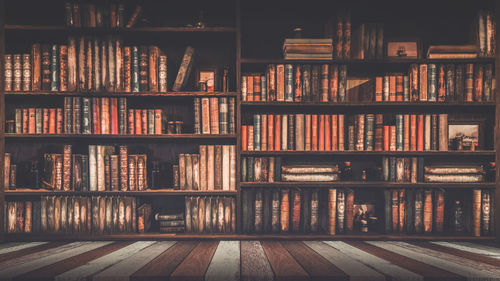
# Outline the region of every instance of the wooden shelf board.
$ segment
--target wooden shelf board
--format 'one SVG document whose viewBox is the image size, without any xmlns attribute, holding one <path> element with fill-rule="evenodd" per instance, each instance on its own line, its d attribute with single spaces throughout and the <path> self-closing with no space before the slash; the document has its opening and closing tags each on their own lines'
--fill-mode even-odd
<svg viewBox="0 0 500 281">
<path fill-rule="evenodd" d="M 271 156 L 302 155 L 362 155 L 383 156 L 404 155 L 427 156 L 494 156 L 496 151 L 490 150 L 464 151 L 354 151 L 346 150 L 344 151 L 241 151 L 241 155 L 246 156 L 246 155 L 250 156 L 254 155 Z"/>
<path fill-rule="evenodd" d="M 356 64 L 360 65 L 375 64 L 408 64 L 415 63 L 419 64 L 426 63 L 444 63 L 448 62 L 461 63 L 471 63 L 475 62 L 490 63 L 495 63 L 495 57 L 478 57 L 480 58 L 468 59 L 431 59 L 390 59 L 372 60 L 368 59 L 364 60 L 356 59 L 320 59 L 322 60 L 314 59 L 294 59 L 272 58 L 241 58 L 241 64 L 280 64 L 293 63 L 308 64 L 312 63 L 329 64 Z"/>
<path fill-rule="evenodd" d="M 40 189 L 32 189 L 22 188 L 20 189 L 12 190 L 8 190 L 4 191 L 5 196 L 38 196 L 61 195 L 104 195 L 115 196 L 119 195 L 124 196 L 141 196 L 147 197 L 147 196 L 184 195 L 226 195 L 224 196 L 232 195 L 236 195 L 237 191 L 216 190 L 214 191 L 186 190 L 160 189 L 152 189 L 141 191 L 55 191 Z"/>
<path fill-rule="evenodd" d="M 178 233 L 174 234 L 166 233 L 139 233 L 107 234 L 55 234 L 51 233 L 41 234 L 10 233 L 6 235 L 6 241 L 23 241 L 68 240 L 140 240 L 190 240 L 194 239 L 221 240 L 267 240 L 271 239 L 276 240 L 430 240 L 461 241 L 488 241 L 496 239 L 492 236 L 483 236 L 477 237 L 466 235 L 432 235 L 380 234 L 340 234 L 336 235 L 316 234 L 224 234 L 190 234 Z"/>
<path fill-rule="evenodd" d="M 51 91 L 9 91 L 4 93 L 7 97 L 16 96 L 74 96 L 97 97 L 164 97 L 195 97 L 216 96 L 220 96 L 222 97 L 227 96 L 234 97 L 240 94 L 237 92 L 208 92 L 192 91 L 170 92 L 162 92 L 164 93 L 156 92 L 81 92 L 77 91 L 73 92 Z"/>
<path fill-rule="evenodd" d="M 236 134 L 172 134 L 150 135 L 130 135 L 93 134 L 25 134 L 5 133 L 4 135 L 6 139 L 12 139 L 16 140 L 21 139 L 86 139 L 90 140 L 99 139 L 118 139 L 122 140 L 131 139 L 141 139 L 145 140 L 150 139 L 215 139 L 236 139 Z"/>
<path fill-rule="evenodd" d="M 474 107 L 475 109 L 480 108 L 495 108 L 495 102 L 417 102 L 351 102 L 345 103 L 323 102 L 292 102 L 270 101 L 242 101 L 241 105 L 245 107 L 300 107 L 306 106 L 309 107 L 325 107 L 348 108 L 352 108 L 354 107 L 375 109 L 386 108 L 396 109 L 400 110 L 407 107 L 432 108 L 467 108 Z"/>
<path fill-rule="evenodd" d="M 47 25 L 42 26 L 34 25 L 15 25 L 5 24 L 5 30 L 11 31 L 15 30 L 22 31 L 62 31 L 67 32 L 74 31 L 101 32 L 122 33 L 143 32 L 165 32 L 190 32 L 197 33 L 212 32 L 235 33 L 237 28 L 233 27 L 222 26 L 220 27 L 207 27 L 203 28 L 185 27 L 145 27 L 123 28 L 93 27 L 70 27 L 54 25 L 55 26 Z"/>
<path fill-rule="evenodd" d="M 358 181 L 353 181 L 345 182 L 339 181 L 337 182 L 271 182 L 273 183 L 265 182 L 241 182 L 240 185 L 241 188 L 261 187 L 266 188 L 272 187 L 291 188 L 297 187 L 328 188 L 356 187 L 361 188 L 464 188 L 468 189 L 477 188 L 496 188 L 496 184 L 493 182 L 467 183 L 419 183 L 397 182 L 368 181 L 364 182 Z"/>
</svg>

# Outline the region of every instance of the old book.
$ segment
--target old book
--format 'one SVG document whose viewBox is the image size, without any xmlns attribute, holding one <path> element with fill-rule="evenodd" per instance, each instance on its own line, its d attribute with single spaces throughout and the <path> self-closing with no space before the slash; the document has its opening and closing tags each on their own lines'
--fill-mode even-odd
<svg viewBox="0 0 500 281">
<path fill-rule="evenodd" d="M 174 91 L 181 91 L 185 86 L 189 77 L 191 70 L 193 62 L 194 50 L 195 49 L 190 46 L 188 46 L 184 54 L 178 73 L 172 89 Z"/>
<path fill-rule="evenodd" d="M 276 101 L 285 101 L 285 65 L 283 64 L 280 64 L 276 65 Z"/>
<path fill-rule="evenodd" d="M 339 179 L 339 175 L 337 174 L 326 173 L 322 174 L 294 174 L 282 173 L 281 176 L 281 180 L 284 181 L 311 181 L 317 182 L 334 181 L 338 181 Z"/>
<path fill-rule="evenodd" d="M 215 145 L 214 158 L 214 180 L 214 189 L 217 190 L 222 190 L 223 188 L 223 146 L 221 145 Z"/>
<path fill-rule="evenodd" d="M 201 98 L 201 132 L 204 134 L 209 134 L 211 133 L 211 129 L 213 126 L 215 130 L 215 126 L 216 125 L 212 126 L 211 113 L 210 108 L 211 110 L 210 103 L 210 98 L 206 97 L 202 97 L 204 98 Z"/>
<path fill-rule="evenodd" d="M 22 91 L 22 84 L 23 68 L 22 55 L 20 54 L 14 54 L 13 57 L 13 83 L 12 90 L 15 91 Z M 50 74 L 50 83 L 52 83 L 52 49 L 50 49 L 50 61 L 49 59 L 50 64 L 49 65 L 51 73 Z"/>
<path fill-rule="evenodd" d="M 207 148 L 207 189 L 210 190 L 215 190 L 215 181 L 216 183 L 215 177 L 218 172 L 215 170 L 217 165 L 215 164 L 216 159 L 215 146 L 213 145 L 208 145 Z M 217 159 L 220 161 L 220 158 Z"/>
<path fill-rule="evenodd" d="M 148 62 L 149 62 L 148 55 L 148 47 L 144 46 L 140 46 L 139 49 L 139 87 L 140 91 L 147 91 L 149 90 L 148 79 L 148 69 L 149 71 Z"/>
<path fill-rule="evenodd" d="M 271 229 L 273 233 L 279 232 L 280 228 L 281 230 L 280 223 L 280 194 L 279 190 L 274 190 L 272 191 L 271 212 Z"/>
<path fill-rule="evenodd" d="M 288 232 L 289 230 L 289 218 L 290 220 L 289 213 L 290 204 L 289 199 L 289 190 L 285 189 L 281 190 L 281 197 L 280 214 L 280 218 L 281 232 Z"/>
<path fill-rule="evenodd" d="M 63 190 L 68 191 L 71 189 L 72 165 L 72 145 L 64 145 L 63 154 Z"/>
<path fill-rule="evenodd" d="M 481 202 L 482 198 L 480 189 L 474 189 L 472 193 L 472 232 L 474 236 L 480 236 L 481 234 Z"/>
<path fill-rule="evenodd" d="M 22 90 L 25 91 L 31 91 L 32 81 L 31 75 L 32 76 L 31 54 L 23 54 L 22 57 Z"/>
<path fill-rule="evenodd" d="M 337 190 L 335 189 L 329 189 L 328 192 L 328 232 L 331 236 L 336 234 L 336 224 L 337 198 Z"/>
<path fill-rule="evenodd" d="M 158 75 L 158 79 L 159 89 L 160 92 L 167 92 L 168 88 L 167 83 L 167 73 L 168 75 L 167 69 L 168 71 L 167 64 L 167 56 L 161 53 L 161 51 L 160 50 L 161 55 L 159 55 Z"/>
<path fill-rule="evenodd" d="M 344 232 L 345 212 L 345 192 L 342 190 L 338 190 L 337 195 L 337 231 L 338 233 L 342 233 Z"/>
<path fill-rule="evenodd" d="M 423 207 L 423 222 L 424 232 L 426 233 L 430 233 L 432 232 L 433 224 L 433 205 L 432 201 L 433 201 L 432 195 L 432 191 L 428 190 L 426 190 L 425 192 L 424 190 Z"/>
<path fill-rule="evenodd" d="M 292 209 L 291 219 L 292 223 L 291 230 L 293 232 L 299 232 L 301 212 L 301 191 L 296 189 L 292 190 L 291 194 L 292 198 L 291 197 L 292 202 L 292 206 L 291 211 Z"/>
<path fill-rule="evenodd" d="M 254 231 L 257 233 L 261 233 L 263 230 L 263 199 L 262 190 L 257 190 L 255 194 L 254 207 Z"/>
<path fill-rule="evenodd" d="M 490 234 L 490 230 L 491 210 L 492 210 L 491 205 L 491 199 L 490 192 L 487 190 L 482 190 L 481 193 L 482 200 L 481 207 L 481 233 L 484 235 L 488 235 Z"/>
<path fill-rule="evenodd" d="M 13 87 L 13 59 L 11 54 L 5 54 L 4 57 L 4 91 L 12 91 Z M 35 57 L 34 55 L 35 49 L 34 45 L 32 49 L 32 55 L 34 59 Z M 33 64 L 33 66 L 35 62 L 34 60 Z"/>
</svg>

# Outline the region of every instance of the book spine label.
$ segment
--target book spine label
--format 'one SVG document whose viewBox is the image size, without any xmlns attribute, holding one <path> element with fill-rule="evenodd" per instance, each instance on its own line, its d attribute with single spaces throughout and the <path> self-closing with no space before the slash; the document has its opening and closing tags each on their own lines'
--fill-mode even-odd
<svg viewBox="0 0 500 281">
<path fill-rule="evenodd" d="M 291 64 L 286 64 L 285 67 L 284 71 L 285 81 L 285 101 L 294 101 L 294 95 L 293 88 L 294 84 L 293 73 L 293 65 Z"/>
</svg>

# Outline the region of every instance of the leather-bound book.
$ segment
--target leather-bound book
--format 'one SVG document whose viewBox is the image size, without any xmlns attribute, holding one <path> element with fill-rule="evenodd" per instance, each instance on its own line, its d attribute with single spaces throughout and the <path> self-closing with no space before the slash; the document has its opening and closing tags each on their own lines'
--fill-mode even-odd
<svg viewBox="0 0 500 281">
<path fill-rule="evenodd" d="M 147 134 L 151 135 L 155 134 L 155 113 L 154 109 L 147 109 Z"/>
<path fill-rule="evenodd" d="M 33 229 L 33 216 L 32 218 L 33 210 L 33 202 L 29 201 L 25 201 L 24 203 L 25 207 L 24 214 L 25 218 L 24 219 L 24 228 L 22 231 L 22 232 L 27 233 L 31 233 Z"/>
<path fill-rule="evenodd" d="M 434 208 L 435 210 L 435 219 L 434 217 L 435 232 L 439 233 L 443 233 L 444 229 L 444 214 L 445 206 L 444 191 L 442 190 L 436 190 L 434 194 L 435 198 L 434 202 L 435 206 Z"/>
<path fill-rule="evenodd" d="M 300 190 L 294 189 L 296 190 L 292 190 L 291 194 L 292 198 L 291 197 L 292 203 L 292 212 L 291 216 L 292 224 L 291 231 L 294 232 L 299 232 L 300 228 L 301 202 L 301 194 Z"/>
<path fill-rule="evenodd" d="M 439 121 L 439 130 L 438 134 L 439 134 L 438 138 L 439 146 L 439 151 L 447 151 L 448 149 L 448 114 L 440 114 L 438 115 Z"/>
<path fill-rule="evenodd" d="M 335 189 L 329 189 L 328 192 L 328 234 L 331 235 L 335 235 L 336 233 L 336 225 L 337 197 L 337 190 Z"/>
<path fill-rule="evenodd" d="M 125 46 L 123 48 L 123 83 L 124 85 L 123 90 L 126 92 L 131 92 L 132 90 L 132 56 L 131 47 Z"/>
<path fill-rule="evenodd" d="M 215 175 L 214 178 L 214 189 L 217 190 L 222 190 L 223 186 L 223 170 L 222 172 L 223 166 L 223 152 L 222 145 L 215 145 L 214 158 L 214 170 L 213 170 Z"/>
<path fill-rule="evenodd" d="M 273 151 L 274 149 L 274 115 L 270 114 L 268 115 L 267 116 L 267 145 L 268 151 Z"/>
<path fill-rule="evenodd" d="M 148 54 L 148 47 L 144 46 L 140 46 L 139 49 L 139 77 L 140 91 L 147 91 L 149 90 L 148 79 L 149 66 L 148 65 L 149 61 Z"/>
<path fill-rule="evenodd" d="M 463 102 L 464 101 L 465 93 L 465 65 L 463 64 L 457 64 L 455 67 L 455 82 L 454 80 L 455 88 L 455 100 L 459 102 Z"/>
<path fill-rule="evenodd" d="M 398 192 L 399 196 L 399 212 L 398 231 L 399 233 L 403 233 L 406 228 L 406 223 L 405 219 L 407 210 L 406 211 L 406 206 L 405 193 L 406 193 L 404 189 L 400 189 Z"/>
<path fill-rule="evenodd" d="M 229 190 L 236 191 L 236 146 L 234 145 L 229 145 Z"/>
<path fill-rule="evenodd" d="M 25 206 L 24 208 L 25 202 L 21 201 L 16 201 L 15 204 L 15 222 L 16 220 L 15 227 L 15 231 L 13 232 L 19 232 L 17 233 L 24 232 L 25 220 Z"/>
<path fill-rule="evenodd" d="M 31 72 L 32 74 L 32 82 L 31 89 L 34 91 L 40 91 L 42 84 L 42 50 L 40 44 L 37 43 L 32 45 L 31 55 L 32 63 L 31 62 L 32 68 Z M 5 91 L 11 91 L 7 87 L 11 87 L 12 75 L 12 59 L 11 55 L 6 55 L 5 58 L 5 79 L 9 78 L 10 82 L 5 84 Z M 74 38 L 72 42 L 70 37 L 69 42 L 74 44 Z M 10 69 L 10 75 L 7 70 L 7 69 Z M 76 66 L 76 60 L 75 63 Z"/>
<path fill-rule="evenodd" d="M 12 91 L 13 85 L 13 64 L 12 55 L 10 54 L 5 54 L 4 57 L 4 91 Z M 32 50 L 32 54 L 33 56 L 35 50 L 35 46 L 33 46 Z M 34 65 L 35 61 L 33 64 Z"/>
<path fill-rule="evenodd" d="M 268 139 L 268 125 L 267 114 L 263 114 L 261 115 L 260 116 L 260 146 L 262 151 L 267 151 L 268 149 L 268 143 L 267 145 Z"/>
<path fill-rule="evenodd" d="M 293 66 L 293 87 L 294 91 L 293 96 L 293 101 L 299 102 L 302 101 L 302 68 L 300 64 L 297 64 Z"/>
<path fill-rule="evenodd" d="M 385 82 L 384 92 L 386 93 L 384 95 L 386 99 L 387 97 L 387 83 L 389 87 L 388 90 L 388 99 L 385 100 L 388 101 L 396 101 L 396 76 L 394 75 L 389 75 L 391 76 L 386 76 L 387 78 Z"/>
<path fill-rule="evenodd" d="M 217 231 L 221 233 L 224 232 L 225 232 L 225 222 L 224 224 L 225 218 L 225 213 L 224 202 L 224 198 L 218 197 L 217 200 L 217 204 L 218 208 L 217 213 L 218 211 L 217 222 Z"/>
<path fill-rule="evenodd" d="M 482 193 L 481 198 L 482 196 L 481 213 L 481 233 L 484 235 L 489 235 L 490 233 L 491 209 L 492 211 L 491 204 L 491 196 L 489 191 L 487 190 L 482 190 L 481 193 Z"/>
<path fill-rule="evenodd" d="M 192 154 L 186 154 L 184 155 L 185 167 L 185 189 L 188 190 L 192 190 L 193 188 L 193 175 Z"/>
<path fill-rule="evenodd" d="M 354 225 L 354 191 L 349 189 L 345 191 L 345 231 L 349 233 L 353 231 Z"/>
<path fill-rule="evenodd" d="M 214 169 L 216 169 L 216 162 L 215 164 L 216 159 L 215 146 L 213 145 L 208 145 L 207 148 L 207 190 L 215 190 L 215 177 L 218 172 Z M 218 158 L 219 160 L 220 162 L 220 158 Z"/>
<path fill-rule="evenodd" d="M 147 156 L 144 154 L 140 154 L 138 155 L 137 156 L 137 189 L 140 191 L 146 190 L 148 187 L 147 166 Z"/>
<path fill-rule="evenodd" d="M 199 167 L 200 161 L 199 154 L 192 154 L 191 157 L 191 163 L 192 169 L 191 167 L 192 172 L 191 176 L 192 180 L 191 186 L 193 190 L 199 190 L 200 188 L 199 176 L 200 172 Z"/>
<path fill-rule="evenodd" d="M 478 102 L 483 101 L 483 93 L 484 69 L 484 65 L 482 64 L 476 64 L 474 68 L 474 101 Z"/>
<path fill-rule="evenodd" d="M 201 98 L 194 98 L 193 106 L 194 118 L 193 123 L 194 121 L 194 134 L 201 134 L 201 120 L 202 122 L 201 115 Z"/>
<path fill-rule="evenodd" d="M 428 190 L 424 190 L 423 207 L 423 222 L 424 232 L 427 233 L 431 233 L 433 228 L 433 206 L 432 191 Z"/>
<path fill-rule="evenodd" d="M 35 134 L 36 130 L 36 112 L 35 108 L 31 108 L 27 109 L 28 113 L 27 126 L 27 133 L 31 134 Z"/>
<path fill-rule="evenodd" d="M 159 92 L 167 92 L 168 88 L 167 83 L 167 69 L 168 71 L 167 64 L 167 56 L 165 55 L 160 51 L 158 69 L 158 76 Z"/>
<path fill-rule="evenodd" d="M 64 145 L 63 154 L 63 190 L 68 191 L 71 189 L 71 180 L 72 172 L 71 174 L 72 166 L 72 145 Z"/>
<path fill-rule="evenodd" d="M 351 56 L 351 18 L 349 13 L 344 14 L 343 34 L 343 49 L 342 47 L 343 54 L 343 58 L 350 58 Z"/>
<path fill-rule="evenodd" d="M 347 82 L 347 65 L 340 65 L 339 68 L 339 82 L 338 101 L 341 102 L 346 102 Z"/>
<path fill-rule="evenodd" d="M 31 76 L 32 76 L 31 54 L 23 54 L 22 57 L 22 90 L 25 91 L 29 91 L 31 90 L 32 80 Z"/>
<path fill-rule="evenodd" d="M 404 92 L 403 79 L 404 81 L 403 75 L 399 75 L 395 76 L 395 100 L 398 101 L 403 101 L 404 99 Z"/>
<path fill-rule="evenodd" d="M 129 190 L 134 191 L 138 190 L 137 189 L 137 155 L 128 155 L 128 182 Z"/>
<path fill-rule="evenodd" d="M 106 41 L 107 49 L 107 69 L 108 77 L 107 81 L 106 86 L 107 91 L 112 92 L 116 91 L 116 68 L 115 43 L 116 39 L 112 38 L 114 37 L 109 36 Z"/>
<path fill-rule="evenodd" d="M 185 200 L 185 228 L 186 232 L 193 232 L 192 215 L 192 205 L 196 202 L 193 202 L 193 197 L 187 197 L 186 195 Z"/>
<path fill-rule="evenodd" d="M 210 124 L 210 133 L 213 134 L 219 134 L 219 102 L 217 97 L 210 97 L 209 100 L 209 106 L 210 118 L 209 116 Z"/>
<path fill-rule="evenodd" d="M 331 115 L 331 147 L 330 147 L 332 151 L 336 151 L 339 150 L 339 134 L 338 119 L 338 115 Z"/>
<path fill-rule="evenodd" d="M 312 115 L 310 114 L 305 114 L 304 123 L 304 127 L 305 131 L 304 136 L 304 150 L 308 151 L 312 150 Z"/>
<path fill-rule="evenodd" d="M 335 39 L 335 49 L 334 58 L 342 58 L 343 56 L 343 49 L 344 45 L 343 40 L 344 39 L 343 32 L 344 28 L 343 27 L 343 17 L 341 13 L 338 13 L 337 18 L 336 36 Z"/>
<path fill-rule="evenodd" d="M 19 54 L 14 54 L 13 57 L 13 83 L 12 90 L 15 91 L 21 91 L 22 89 L 22 77 L 23 73 L 22 66 L 22 56 Z M 50 59 L 51 52 L 50 50 L 49 53 L 49 57 Z M 50 63 L 49 66 L 50 68 Z"/>
<path fill-rule="evenodd" d="M 280 218 L 281 232 L 288 232 L 289 230 L 289 218 L 290 220 L 289 211 L 290 208 L 289 191 L 290 190 L 284 189 L 282 190 L 281 191 L 281 197 L 280 214 Z"/>
<path fill-rule="evenodd" d="M 469 102 L 475 101 L 474 100 L 474 72 L 474 64 L 470 63 L 466 64 L 465 65 L 465 92 L 464 101 Z"/>
<path fill-rule="evenodd" d="M 139 52 L 139 48 L 136 46 L 132 46 L 131 49 L 131 66 L 130 70 L 131 76 L 131 91 L 134 92 L 139 92 L 140 90 L 140 77 Z M 124 67 L 127 67 L 126 63 Z"/>
<path fill-rule="evenodd" d="M 392 190 L 392 231 L 394 232 L 398 232 L 399 230 L 399 191 L 395 189 L 396 190 Z"/>
<path fill-rule="evenodd" d="M 143 134 L 142 121 L 142 110 L 140 109 L 135 109 L 134 112 L 134 123 L 135 123 L 134 127 L 134 131 L 136 135 L 141 135 Z"/>
<path fill-rule="evenodd" d="M 319 230 L 319 221 L 320 217 L 319 212 L 320 212 L 319 203 L 319 195 L 317 190 L 312 190 L 311 194 L 310 209 L 310 229 L 312 233 L 317 233 Z"/>
<path fill-rule="evenodd" d="M 338 128 L 338 150 L 340 151 L 344 151 L 345 147 L 345 143 L 344 128 L 344 116 L 343 114 L 339 114 L 338 116 L 338 120 L 337 124 Z M 332 121 L 332 125 L 333 127 L 333 123 Z"/>
<path fill-rule="evenodd" d="M 122 91 L 124 88 L 124 56 L 123 52 L 122 41 L 118 39 L 114 39 L 114 50 L 115 56 L 114 60 L 115 64 L 115 91 Z"/>
<path fill-rule="evenodd" d="M 305 101 L 311 101 L 311 65 L 303 65 L 302 68 L 302 87 L 303 85 L 302 92 L 302 100 Z"/>
<path fill-rule="evenodd" d="M 5 203 L 7 207 L 7 232 L 10 233 L 15 233 L 16 231 L 17 220 L 16 219 L 16 210 L 17 212 L 16 206 L 16 202 L 12 201 L 10 201 Z"/>
<path fill-rule="evenodd" d="M 212 124 L 210 117 L 211 117 L 210 106 L 210 98 L 206 97 L 202 97 L 204 98 L 201 98 L 201 133 L 204 134 L 210 134 L 211 132 L 211 122 Z"/>
<path fill-rule="evenodd" d="M 247 92 L 246 97 L 248 102 L 249 101 L 254 101 L 254 76 L 250 74 L 246 76 L 247 84 L 246 90 Z"/>
<path fill-rule="evenodd" d="M 473 236 L 480 236 L 481 234 L 481 211 L 482 191 L 479 189 L 474 189 L 472 192 L 472 232 Z"/>
<path fill-rule="evenodd" d="M 322 151 L 326 150 L 325 149 L 325 115 L 321 114 L 323 115 L 316 115 L 318 120 L 317 125 L 318 133 L 317 137 L 318 141 L 317 146 L 317 150 Z"/>
<path fill-rule="evenodd" d="M 419 101 L 427 101 L 428 99 L 428 88 L 427 84 L 428 78 L 428 65 L 426 64 L 420 64 L 419 67 Z"/>
<path fill-rule="evenodd" d="M 77 134 L 81 134 L 82 130 L 82 98 L 80 97 L 73 97 L 72 112 L 72 132 L 70 133 Z"/>
<path fill-rule="evenodd" d="M 143 109 L 142 111 L 141 109 L 141 118 L 140 118 L 142 133 L 143 135 L 147 135 L 148 133 L 148 111 L 147 109 Z"/>
<path fill-rule="evenodd" d="M 320 65 L 314 64 L 311 68 L 311 93 L 312 101 L 316 101 L 316 102 L 321 100 L 321 79 L 320 75 L 321 70 L 320 69 Z"/>
<path fill-rule="evenodd" d="M 271 217 L 271 231 L 274 233 L 279 232 L 280 228 L 280 194 L 279 190 L 275 189 L 272 190 L 271 205 L 271 211 L 270 209 Z"/>
<path fill-rule="evenodd" d="M 293 74 L 293 68 L 292 64 L 285 64 L 284 75 L 284 82 L 285 82 L 284 86 L 285 92 L 285 101 L 294 101 L 294 96 L 293 87 L 294 83 Z M 256 76 L 255 78 L 254 76 L 254 82 L 255 84 L 257 78 L 259 81 L 256 83 L 260 84 L 260 80 L 260 76 Z M 256 100 L 254 97 L 255 102 L 261 99 Z"/>
<path fill-rule="evenodd" d="M 446 100 L 449 101 L 456 101 L 455 90 L 455 65 L 453 64 L 447 64 L 446 67 Z"/>
<path fill-rule="evenodd" d="M 342 190 L 338 190 L 337 195 L 337 231 L 338 233 L 342 233 L 344 232 L 345 212 L 345 192 Z"/>
<path fill-rule="evenodd" d="M 414 225 L 415 233 L 422 233 L 423 231 L 423 213 L 424 209 L 423 207 L 424 201 L 424 197 L 423 199 L 424 194 L 422 190 L 416 190 L 415 194 L 414 211 L 415 212 L 414 219 Z"/>
<path fill-rule="evenodd" d="M 50 90 L 53 91 L 58 91 L 59 89 L 59 49 L 57 45 L 51 45 L 50 54 Z M 16 55 L 14 55 L 14 70 L 16 70 Z M 15 75 L 14 77 L 14 90 L 16 90 L 16 76 Z M 14 72 L 14 76 L 16 73 L 17 72 Z"/>
<path fill-rule="evenodd" d="M 255 194 L 254 207 L 254 227 L 255 233 L 261 233 L 263 230 L 263 199 L 262 190 L 257 190 Z"/>
<path fill-rule="evenodd" d="M 492 80 L 493 74 L 493 65 L 491 64 L 486 64 L 484 67 L 484 76 L 483 97 L 482 101 L 488 101 L 488 102 L 493 100 L 492 95 L 492 88 L 493 78 Z"/>
<path fill-rule="evenodd" d="M 236 125 L 235 121 L 236 111 L 236 100 L 233 96 L 233 98 L 229 98 L 228 117 L 228 133 L 232 134 L 236 133 Z"/>
<path fill-rule="evenodd" d="M 219 99 L 218 97 L 219 111 L 218 109 L 219 117 L 218 119 L 219 123 L 219 133 L 222 134 L 228 134 L 228 118 L 228 98 L 226 97 L 220 97 Z"/>
<path fill-rule="evenodd" d="M 418 116 L 417 114 L 417 151 L 423 151 L 424 149 L 424 116 L 423 114 L 419 114 Z"/>
<path fill-rule="evenodd" d="M 198 209 L 198 214 L 197 219 L 198 217 L 197 226 L 198 232 L 202 233 L 205 232 L 205 201 L 206 197 L 199 197 L 198 200 L 198 206 L 197 211 Z"/>
<path fill-rule="evenodd" d="M 194 50 L 195 49 L 190 46 L 188 46 L 185 52 L 175 81 L 172 90 L 175 91 L 179 91 L 183 90 L 183 89 L 187 83 L 191 70 L 193 62 Z"/>
<path fill-rule="evenodd" d="M 289 136 L 288 127 L 288 116 L 287 114 L 283 114 L 282 116 L 281 114 L 281 150 L 285 151 L 288 150 L 289 150 L 288 145 L 288 134 Z"/>
<path fill-rule="evenodd" d="M 274 118 L 274 150 L 276 151 L 280 151 L 281 149 L 281 115 L 275 115 Z"/>
<path fill-rule="evenodd" d="M 267 86 L 266 87 L 266 91 L 268 95 L 268 100 L 271 101 L 275 101 L 276 99 L 276 66 L 277 65 L 271 64 L 267 66 L 266 75 Z"/>
<path fill-rule="evenodd" d="M 200 190 L 207 190 L 208 181 L 207 180 L 207 172 L 208 174 L 207 165 L 207 145 L 200 145 L 199 148 L 199 175 L 200 181 L 199 179 L 200 185 L 199 183 Z"/>
<path fill-rule="evenodd" d="M 283 64 L 280 64 L 276 65 L 276 101 L 285 101 L 285 65 Z"/>
</svg>

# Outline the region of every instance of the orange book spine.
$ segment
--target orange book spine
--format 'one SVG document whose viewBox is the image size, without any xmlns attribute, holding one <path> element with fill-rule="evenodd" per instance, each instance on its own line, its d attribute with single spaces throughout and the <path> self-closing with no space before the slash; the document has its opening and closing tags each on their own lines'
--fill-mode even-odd
<svg viewBox="0 0 500 281">
<path fill-rule="evenodd" d="M 248 135 L 248 141 L 247 145 L 249 151 L 253 151 L 254 149 L 254 127 L 250 125 L 247 127 Z"/>
<path fill-rule="evenodd" d="M 344 151 L 344 139 L 345 141 L 344 132 L 344 116 L 343 114 L 339 114 L 338 117 L 338 150 L 340 151 Z"/>
<path fill-rule="evenodd" d="M 129 109 L 128 112 L 128 134 L 133 135 L 135 134 L 135 110 L 133 109 Z"/>
<path fill-rule="evenodd" d="M 248 75 L 247 78 L 247 101 L 254 101 L 254 90 L 253 86 L 254 84 L 253 80 L 254 80 L 252 75 Z"/>
<path fill-rule="evenodd" d="M 397 131 L 396 132 L 396 127 L 397 126 L 393 125 L 391 126 L 390 127 L 390 151 L 396 151 L 396 139 L 397 139 L 396 135 Z"/>
<path fill-rule="evenodd" d="M 135 134 L 137 135 L 141 135 L 142 133 L 142 119 L 141 110 L 139 109 L 135 109 Z"/>
<path fill-rule="evenodd" d="M 416 151 L 417 149 L 417 116 L 413 114 L 411 115 L 410 116 L 410 150 L 412 151 Z"/>
<path fill-rule="evenodd" d="M 326 151 L 330 151 L 332 150 L 331 145 L 331 136 L 332 138 L 331 131 L 331 116 L 329 115 L 324 115 L 324 128 L 323 126 L 324 134 L 324 150 Z"/>
<path fill-rule="evenodd" d="M 281 115 L 275 115 L 275 127 L 274 125 L 275 132 L 274 137 L 275 137 L 274 141 L 274 145 L 275 151 L 280 151 L 281 149 Z"/>
<path fill-rule="evenodd" d="M 423 151 L 424 149 L 424 115 L 421 114 L 417 116 L 418 125 L 417 134 L 417 151 Z"/>
<path fill-rule="evenodd" d="M 338 115 L 331 115 L 331 150 L 333 151 L 337 151 L 338 149 L 338 138 L 339 140 L 338 131 Z"/>
<path fill-rule="evenodd" d="M 28 133 L 31 134 L 35 134 L 36 130 L 36 112 L 35 108 L 29 108 L 28 111 L 28 119 L 29 117 L 28 124 Z"/>
<path fill-rule="evenodd" d="M 241 149 L 244 151 L 248 150 L 248 126 L 246 125 L 242 125 L 241 128 Z"/>
<path fill-rule="evenodd" d="M 210 116 L 210 133 L 213 134 L 219 134 L 219 109 L 218 98 L 216 97 L 211 97 L 209 98 Z"/>
<path fill-rule="evenodd" d="M 56 111 L 56 132 L 57 134 L 61 134 L 63 130 L 63 113 L 62 108 L 57 108 Z"/>
<path fill-rule="evenodd" d="M 318 150 L 320 151 L 324 151 L 325 149 L 325 132 L 324 128 L 325 124 L 325 115 L 321 114 L 323 115 L 319 115 L 318 134 Z"/>
<path fill-rule="evenodd" d="M 142 133 L 143 135 L 147 135 L 148 133 L 148 110 L 146 109 L 142 109 L 141 112 L 142 129 Z"/>
<path fill-rule="evenodd" d="M 399 190 L 399 222 L 398 224 L 399 228 L 399 232 L 403 232 L 405 228 L 405 191 L 406 190 L 403 189 Z"/>
<path fill-rule="evenodd" d="M 155 130 L 155 134 L 159 135 L 162 134 L 162 109 L 155 109 L 155 119 L 154 124 Z"/>
<path fill-rule="evenodd" d="M 49 109 L 44 107 L 42 117 L 43 115 L 42 132 L 44 134 L 48 134 L 49 132 Z"/>
<path fill-rule="evenodd" d="M 110 133 L 113 134 L 118 134 L 118 99 L 116 98 L 111 98 L 110 100 L 111 104 L 110 109 L 111 120 Z"/>
<path fill-rule="evenodd" d="M 383 99 L 383 77 L 376 77 L 375 82 L 375 101 L 377 102 L 381 102 Z"/>
<path fill-rule="evenodd" d="M 389 101 L 396 101 L 396 76 L 392 75 L 389 78 Z"/>
<path fill-rule="evenodd" d="M 409 151 L 410 149 L 410 116 L 409 114 L 405 114 L 403 118 L 404 122 L 403 127 L 403 150 L 405 151 Z"/>
<path fill-rule="evenodd" d="M 56 108 L 50 108 L 49 111 L 49 116 L 48 133 L 51 134 L 55 134 L 56 132 Z"/>
<path fill-rule="evenodd" d="M 403 101 L 404 90 L 403 79 L 403 75 L 399 75 L 397 76 L 396 77 L 396 101 L 399 101 L 397 102 Z"/>
<path fill-rule="evenodd" d="M 311 114 L 306 114 L 305 117 L 305 150 L 311 150 Z"/>
<path fill-rule="evenodd" d="M 268 131 L 268 150 L 270 151 L 274 150 L 274 115 L 269 114 L 267 118 L 268 126 L 267 133 Z"/>
<path fill-rule="evenodd" d="M 268 150 L 268 146 L 267 144 L 268 140 L 267 131 L 268 126 L 267 121 L 267 116 L 266 114 L 262 114 L 261 117 L 261 132 L 261 149 L 262 151 L 266 151 Z"/>
<path fill-rule="evenodd" d="M 393 190 L 392 193 L 392 229 L 394 232 L 398 230 L 399 218 L 399 195 L 398 190 Z"/>
<path fill-rule="evenodd" d="M 258 75 L 254 75 L 253 82 L 253 89 L 254 96 L 253 101 L 260 101 L 261 99 L 261 78 L 259 73 Z"/>
<path fill-rule="evenodd" d="M 389 151 L 390 147 L 390 127 L 389 125 L 385 125 L 384 128 L 384 151 Z"/>
<path fill-rule="evenodd" d="M 314 114 L 315 115 L 311 115 L 311 150 L 316 151 L 318 150 L 318 115 Z"/>
</svg>

